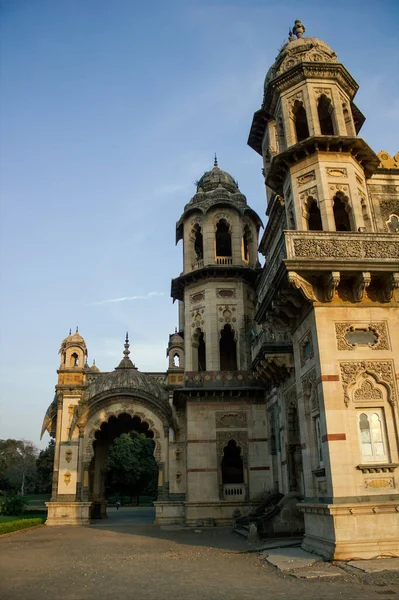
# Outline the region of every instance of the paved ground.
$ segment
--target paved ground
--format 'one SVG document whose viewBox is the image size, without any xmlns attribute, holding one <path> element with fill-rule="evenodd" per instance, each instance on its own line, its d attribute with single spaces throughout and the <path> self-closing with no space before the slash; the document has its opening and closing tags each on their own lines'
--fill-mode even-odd
<svg viewBox="0 0 399 600">
<path fill-rule="evenodd" d="M 271 599 L 300 600 L 375 600 L 384 596 L 399 597 L 399 573 L 366 574 L 350 567 L 340 570 L 342 576 L 329 579 L 295 579 L 292 575 L 279 572 L 257 553 L 242 553 L 253 547 L 226 529 L 204 529 L 197 533 L 192 530 L 162 529 L 152 524 L 153 514 L 152 509 L 111 509 L 109 519 L 91 527 L 78 528 L 45 527 L 0 538 L 0 599 L 5 600 L 253 600 Z M 339 568 L 328 564 L 331 569 Z"/>
</svg>

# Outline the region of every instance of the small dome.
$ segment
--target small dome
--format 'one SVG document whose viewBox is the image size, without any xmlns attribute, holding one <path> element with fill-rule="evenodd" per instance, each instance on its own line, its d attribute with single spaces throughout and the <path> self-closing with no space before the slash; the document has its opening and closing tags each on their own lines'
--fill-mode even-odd
<svg viewBox="0 0 399 600">
<path fill-rule="evenodd" d="M 182 336 L 177 332 L 176 332 L 169 336 L 169 347 L 176 346 L 184 346 L 184 340 Z"/>
<path fill-rule="evenodd" d="M 100 369 L 96 366 L 95 362 L 93 359 L 93 363 L 91 367 L 89 368 L 90 372 L 96 372 L 100 373 Z"/>
<path fill-rule="evenodd" d="M 84 338 L 79 334 L 78 329 L 79 328 L 76 328 L 76 332 L 72 335 L 71 331 L 70 329 L 69 335 L 65 338 L 63 340 L 61 344 L 61 349 L 65 349 L 68 346 L 73 345 L 77 345 L 86 348 L 86 344 Z"/>
<path fill-rule="evenodd" d="M 232 193 L 239 191 L 238 183 L 234 179 L 230 174 L 220 169 L 218 166 L 217 160 L 215 158 L 215 163 L 212 170 L 204 173 L 204 174 L 197 183 L 197 192 L 206 192 L 214 190 L 220 187 L 224 188 Z"/>
<path fill-rule="evenodd" d="M 269 70 L 266 76 L 265 83 L 265 87 L 273 79 L 302 62 L 313 62 L 320 63 L 333 62 L 337 63 L 338 59 L 336 54 L 326 42 L 317 38 L 309 37 L 300 37 L 286 43 L 280 51 L 274 63 Z"/>
</svg>

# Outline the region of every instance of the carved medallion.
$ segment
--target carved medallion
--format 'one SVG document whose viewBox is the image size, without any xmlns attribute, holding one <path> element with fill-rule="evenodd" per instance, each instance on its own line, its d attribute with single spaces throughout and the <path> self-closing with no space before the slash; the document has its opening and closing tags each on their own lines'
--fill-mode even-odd
<svg viewBox="0 0 399 600">
<path fill-rule="evenodd" d="M 247 412 L 243 411 L 235 411 L 233 412 L 216 412 L 215 416 L 216 418 L 216 428 L 247 428 Z"/>
</svg>

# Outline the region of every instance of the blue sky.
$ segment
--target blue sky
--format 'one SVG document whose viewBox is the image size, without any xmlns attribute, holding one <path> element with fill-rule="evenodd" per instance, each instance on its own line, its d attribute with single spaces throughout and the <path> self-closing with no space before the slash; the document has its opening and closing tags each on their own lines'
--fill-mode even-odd
<svg viewBox="0 0 399 600">
<path fill-rule="evenodd" d="M 319 37 L 329 43 L 361 87 L 355 101 L 367 118 L 361 134 L 376 152 L 383 148 L 393 155 L 399 148 L 399 5 L 397 1 L 274 2 L 266 0 L 232 0 L 139 2 L 135 0 L 3 0 L 1 9 L 0 182 L 1 203 L 0 258 L 1 263 L 0 436 L 38 440 L 43 415 L 53 397 L 60 342 L 76 324 L 87 342 L 90 364 L 94 357 L 100 370 L 112 370 L 122 357 L 124 333 L 129 329 L 133 360 L 140 370 L 166 370 L 165 351 L 169 335 L 177 324 L 177 308 L 170 299 L 170 279 L 181 272 L 182 246 L 175 247 L 175 223 L 195 190 L 193 182 L 212 166 L 213 152 L 218 152 L 219 166 L 234 175 L 252 207 L 264 218 L 265 198 L 260 159 L 246 144 L 253 113 L 261 105 L 263 80 L 296 17 L 304 21 L 307 36 Z"/>
</svg>

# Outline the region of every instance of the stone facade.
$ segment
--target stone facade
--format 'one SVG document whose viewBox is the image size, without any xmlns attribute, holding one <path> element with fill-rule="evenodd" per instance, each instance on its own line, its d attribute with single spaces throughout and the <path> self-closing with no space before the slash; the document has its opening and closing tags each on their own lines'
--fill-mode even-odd
<svg viewBox="0 0 399 600">
<path fill-rule="evenodd" d="M 49 504 L 48 524 L 86 524 L 92 516 L 105 517 L 104 479 L 110 435 L 132 427 L 152 438 L 159 474 L 156 519 L 158 523 L 219 524 L 231 523 L 233 511 L 247 512 L 267 491 L 289 494 L 288 498 L 305 497 L 300 506 L 306 526 L 303 547 L 335 559 L 399 556 L 399 457 L 398 452 L 399 302 L 399 156 L 373 152 L 358 134 L 365 118 L 353 102 L 358 86 L 331 48 L 320 39 L 303 37 L 304 27 L 298 20 L 290 37 L 267 74 L 262 105 L 255 114 L 247 143 L 262 156 L 267 196 L 267 225 L 259 247 L 266 260 L 262 270 L 258 262 L 258 237 L 261 222 L 231 175 L 220 169 L 215 157 L 214 167 L 202 176 L 176 227 L 176 240 L 183 240 L 183 272 L 172 281 L 172 296 L 179 304 L 179 328 L 170 336 L 167 352 L 169 363 L 167 373 L 140 373 L 130 359 L 127 338 L 123 359 L 114 372 L 104 373 L 86 364 L 86 344 L 78 332 L 62 341 L 55 399 L 47 411 L 43 428 L 56 438 L 52 500 Z"/>
</svg>

